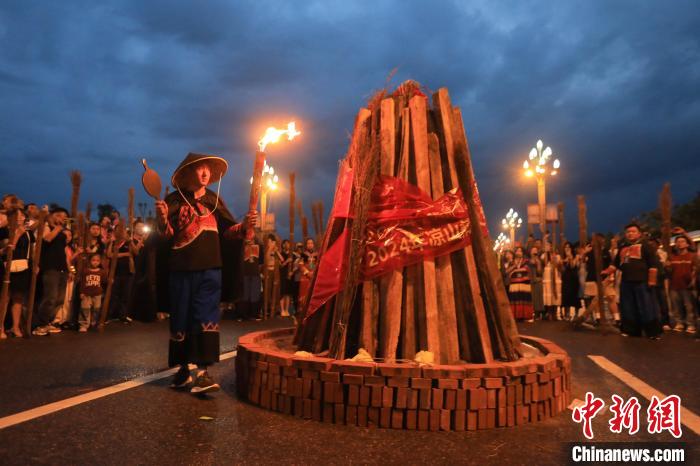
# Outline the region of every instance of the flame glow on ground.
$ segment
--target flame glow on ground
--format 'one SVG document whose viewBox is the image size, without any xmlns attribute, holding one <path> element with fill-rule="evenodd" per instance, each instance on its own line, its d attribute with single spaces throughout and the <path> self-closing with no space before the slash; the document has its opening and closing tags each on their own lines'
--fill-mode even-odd
<svg viewBox="0 0 700 466">
<path fill-rule="evenodd" d="M 264 135 L 258 142 L 259 147 L 260 151 L 264 152 L 267 145 L 271 143 L 275 143 L 278 142 L 282 135 L 287 135 L 288 140 L 293 140 L 297 136 L 301 134 L 301 132 L 297 131 L 295 126 L 295 122 L 289 122 L 286 129 L 279 129 L 272 127 L 268 127 Z"/>
</svg>

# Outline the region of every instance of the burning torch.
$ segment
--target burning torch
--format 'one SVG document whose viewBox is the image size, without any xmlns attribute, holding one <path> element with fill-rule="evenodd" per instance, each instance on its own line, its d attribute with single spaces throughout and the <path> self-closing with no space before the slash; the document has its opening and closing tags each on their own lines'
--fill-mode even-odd
<svg viewBox="0 0 700 466">
<path fill-rule="evenodd" d="M 265 147 L 269 144 L 278 142 L 283 135 L 286 135 L 288 140 L 292 140 L 301 133 L 295 129 L 295 122 L 289 122 L 286 129 L 279 129 L 272 127 L 267 128 L 265 134 L 258 142 L 259 149 L 256 153 L 253 173 L 249 203 L 249 211 L 252 212 L 256 210 L 261 190 L 261 183 L 263 172 L 265 165 Z M 251 237 L 252 229 L 248 229 L 247 236 Z"/>
</svg>

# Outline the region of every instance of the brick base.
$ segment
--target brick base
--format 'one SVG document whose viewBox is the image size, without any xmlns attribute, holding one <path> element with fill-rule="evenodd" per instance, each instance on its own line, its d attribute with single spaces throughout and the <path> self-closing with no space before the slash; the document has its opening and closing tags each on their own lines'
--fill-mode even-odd
<svg viewBox="0 0 700 466">
<path fill-rule="evenodd" d="M 363 363 L 316 357 L 302 358 L 263 346 L 261 341 L 293 336 L 294 328 L 251 333 L 240 338 L 236 360 L 236 385 L 238 396 L 257 406 L 306 419 L 339 424 L 415 430 L 450 430 L 461 431 L 515 426 L 544 420 L 565 410 L 569 403 L 571 372 L 570 358 L 561 348 L 546 340 L 521 335 L 523 341 L 539 349 L 544 356 L 512 362 L 499 362 L 490 364 L 438 365 L 420 367 L 414 364 Z"/>
</svg>

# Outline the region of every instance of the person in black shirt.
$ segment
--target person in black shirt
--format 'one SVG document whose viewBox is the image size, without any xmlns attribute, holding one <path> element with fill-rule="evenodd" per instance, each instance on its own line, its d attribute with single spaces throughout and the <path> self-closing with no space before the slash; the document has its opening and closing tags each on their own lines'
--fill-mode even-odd
<svg viewBox="0 0 700 466">
<path fill-rule="evenodd" d="M 649 242 L 643 240 L 640 227 L 633 223 L 625 226 L 625 234 L 626 242 L 622 244 L 621 248 L 614 261 L 615 267 L 621 271 L 620 300 L 621 324 L 621 331 L 624 336 L 641 336 L 643 331 L 650 339 L 658 339 L 662 331 L 656 306 L 654 305 L 651 288 L 656 286 L 659 264 L 656 252 Z"/>
<path fill-rule="evenodd" d="M 63 305 L 68 272 L 66 253 L 67 238 L 64 233 L 64 226 L 68 217 L 68 211 L 61 207 L 55 207 L 50 213 L 43 238 L 42 251 L 40 261 L 40 267 L 42 274 L 43 296 L 38 308 L 37 319 L 38 326 L 32 331 L 34 335 L 44 336 L 50 333 L 59 333 L 62 329 L 49 325 L 53 321 L 59 308 Z"/>
<path fill-rule="evenodd" d="M 155 207 L 160 232 L 171 240 L 169 285 L 170 293 L 170 327 L 169 366 L 181 366 L 170 386 L 174 388 L 184 388 L 192 381 L 187 363 L 195 363 L 198 367 L 195 381 L 190 391 L 198 395 L 220 389 L 207 373 L 207 367 L 219 360 L 219 335 L 221 280 L 220 233 L 233 237 L 240 237 L 247 226 L 255 223 L 257 216 L 251 212 L 244 223 L 237 224 L 219 196 L 205 188 L 212 182 L 220 182 L 228 167 L 227 161 L 219 156 L 191 153 L 178 166 L 170 180 L 176 190 L 163 201 L 156 201 Z"/>
</svg>

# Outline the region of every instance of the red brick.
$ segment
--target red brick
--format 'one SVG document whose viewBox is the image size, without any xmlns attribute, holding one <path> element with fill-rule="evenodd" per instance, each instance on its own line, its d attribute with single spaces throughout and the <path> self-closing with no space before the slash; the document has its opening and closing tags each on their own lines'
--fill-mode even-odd
<svg viewBox="0 0 700 466">
<path fill-rule="evenodd" d="M 388 377 L 387 381 L 387 385 L 390 387 L 408 387 L 409 385 L 409 378 L 405 376 L 391 376 L 393 377 Z"/>
<path fill-rule="evenodd" d="M 362 406 L 369 406 L 370 404 L 371 395 L 371 391 L 370 387 L 368 387 L 362 386 L 364 387 L 360 387 L 359 398 L 359 405 Z"/>
<path fill-rule="evenodd" d="M 504 387 L 497 390 L 497 407 L 500 408 L 505 408 L 507 404 L 506 399 L 506 388 Z"/>
<path fill-rule="evenodd" d="M 465 378 L 476 378 L 480 379 L 485 377 L 488 364 L 470 364 L 465 366 Z"/>
<path fill-rule="evenodd" d="M 312 418 L 316 421 L 321 421 L 322 419 L 322 412 L 321 401 L 319 400 L 313 400 L 312 403 Z"/>
<path fill-rule="evenodd" d="M 453 427 L 455 431 L 464 431 L 466 428 L 466 410 L 457 410 L 452 412 L 453 414 Z"/>
<path fill-rule="evenodd" d="M 486 394 L 486 390 L 481 388 L 477 389 L 472 389 L 468 390 L 469 394 L 469 409 L 474 410 L 485 409 L 487 405 Z"/>
<path fill-rule="evenodd" d="M 507 409 L 504 407 L 497 409 L 497 418 L 496 422 L 498 427 L 505 427 L 507 424 Z"/>
<path fill-rule="evenodd" d="M 344 384 L 353 385 L 363 385 L 364 380 L 364 376 L 360 374 L 343 374 L 343 375 L 342 379 Z"/>
<path fill-rule="evenodd" d="M 496 427 L 496 410 L 494 409 L 487 409 L 487 428 L 491 429 Z"/>
<path fill-rule="evenodd" d="M 312 380 L 312 391 L 311 398 L 314 400 L 320 400 L 322 399 L 323 391 L 323 383 L 319 380 Z"/>
<path fill-rule="evenodd" d="M 270 391 L 266 390 L 262 389 L 264 390 L 261 390 L 260 405 L 262 407 L 268 409 L 270 405 Z"/>
<path fill-rule="evenodd" d="M 549 381 L 550 379 L 550 374 L 549 372 L 545 372 L 543 373 L 538 373 L 538 379 L 539 383 L 544 383 Z"/>
<path fill-rule="evenodd" d="M 513 406 L 515 405 L 515 401 L 516 387 L 514 386 L 508 386 L 507 388 L 506 386 L 506 391 L 507 405 L 509 406 Z"/>
<path fill-rule="evenodd" d="M 385 377 L 381 376 L 367 375 L 365 376 L 364 377 L 364 385 L 369 386 L 382 386 L 386 385 L 386 382 Z"/>
<path fill-rule="evenodd" d="M 323 422 L 333 423 L 333 417 L 334 405 L 331 403 L 324 403 L 323 406 Z"/>
<path fill-rule="evenodd" d="M 303 417 L 304 411 L 303 407 L 304 407 L 303 399 L 299 397 L 295 398 L 294 399 L 294 415 L 298 417 Z"/>
<path fill-rule="evenodd" d="M 347 426 L 348 425 L 357 425 L 357 407 L 353 406 L 350 406 L 346 407 L 346 417 L 345 417 Z"/>
<path fill-rule="evenodd" d="M 363 406 L 359 406 L 358 408 L 357 406 L 357 425 L 362 427 L 366 427 L 368 424 L 368 408 Z"/>
<path fill-rule="evenodd" d="M 327 382 L 340 383 L 340 373 L 336 372 L 322 371 L 320 373 L 320 380 L 323 382 Z"/>
<path fill-rule="evenodd" d="M 411 388 L 418 389 L 428 389 L 432 388 L 432 381 L 431 379 L 423 378 L 411 378 Z"/>
<path fill-rule="evenodd" d="M 359 405 L 359 397 L 360 389 L 358 386 L 354 385 L 350 385 L 348 388 L 348 405 L 355 406 Z"/>
<path fill-rule="evenodd" d="M 391 427 L 391 413 L 392 409 L 390 408 L 380 408 L 380 426 L 383 428 L 387 428 Z"/>
<path fill-rule="evenodd" d="M 414 410 L 418 409 L 418 405 L 419 391 L 414 389 L 408 389 L 407 396 L 407 408 L 410 409 Z"/>
<path fill-rule="evenodd" d="M 344 394 L 344 387 L 342 384 L 339 384 L 335 385 L 335 402 L 338 403 L 345 403 Z"/>
<path fill-rule="evenodd" d="M 440 426 L 440 430 L 446 431 L 450 431 L 451 429 L 451 411 L 443 409 L 439 411 L 440 416 L 440 420 L 439 422 Z"/>
<path fill-rule="evenodd" d="M 512 376 L 520 376 L 525 375 L 528 371 L 528 365 L 527 361 L 521 360 L 515 362 L 505 363 L 507 375 Z"/>
<path fill-rule="evenodd" d="M 374 386 L 372 387 L 371 388 L 371 403 L 370 403 L 372 407 L 381 407 L 382 405 L 383 388 L 386 388 L 382 386 Z"/>
<path fill-rule="evenodd" d="M 299 368 L 303 370 L 324 371 L 328 370 L 334 360 L 329 358 L 312 357 L 310 358 L 298 358 L 296 357 L 292 359 L 292 366 Z"/>
<path fill-rule="evenodd" d="M 268 364 L 267 362 L 258 360 L 257 362 L 256 360 L 256 368 L 262 371 L 267 371 L 268 369 Z"/>
<path fill-rule="evenodd" d="M 482 409 L 478 410 L 478 422 L 477 426 L 479 430 L 486 429 L 488 426 L 487 411 L 489 410 L 485 409 Z"/>
<path fill-rule="evenodd" d="M 487 366 L 484 372 L 485 377 L 503 377 L 507 375 L 507 370 L 505 365 L 501 363 L 492 363 Z"/>
<path fill-rule="evenodd" d="M 529 404 L 533 401 L 537 401 L 538 391 L 537 393 L 536 387 L 533 391 L 534 385 L 535 384 L 524 385 L 524 393 L 523 400 L 524 404 Z"/>
<path fill-rule="evenodd" d="M 445 390 L 444 393 L 443 397 L 444 401 L 443 405 L 445 409 L 449 410 L 453 410 L 456 409 L 456 390 Z"/>
<path fill-rule="evenodd" d="M 375 372 L 376 363 L 371 363 L 348 361 L 335 361 L 330 366 L 331 370 L 346 374 L 373 375 Z"/>
<path fill-rule="evenodd" d="M 401 429 L 403 428 L 403 424 L 404 414 L 403 410 L 397 409 L 393 409 L 391 412 L 391 427 L 395 429 Z"/>
<path fill-rule="evenodd" d="M 555 397 L 558 397 L 561 393 L 561 378 L 559 377 L 557 378 L 555 378 L 553 382 L 554 384 L 553 389 L 554 389 L 553 393 Z"/>
<path fill-rule="evenodd" d="M 467 390 L 457 390 L 456 393 L 456 404 L 455 409 L 460 410 L 466 410 L 468 406 L 467 400 L 468 400 L 467 396 L 468 392 Z"/>
<path fill-rule="evenodd" d="M 507 423 L 507 427 L 511 427 L 515 425 L 515 406 L 508 406 L 506 409 Z"/>
<path fill-rule="evenodd" d="M 442 409 L 444 405 L 444 392 L 443 390 L 438 388 L 434 388 L 433 390 L 432 388 L 432 402 L 431 407 L 434 409 Z"/>
<path fill-rule="evenodd" d="M 280 352 L 268 351 L 266 357 L 267 361 L 275 364 L 279 366 L 291 366 L 293 358 L 292 354 Z"/>
<path fill-rule="evenodd" d="M 529 416 L 530 422 L 536 422 L 538 419 L 537 413 L 538 405 L 537 403 L 533 403 L 529 405 Z"/>
<path fill-rule="evenodd" d="M 400 387 L 396 389 L 396 402 L 395 407 L 399 409 L 406 409 L 408 400 L 408 392 L 410 389 L 404 387 Z"/>
<path fill-rule="evenodd" d="M 393 398 L 394 390 L 392 387 L 388 387 L 384 386 L 386 387 L 382 387 L 382 407 L 386 407 L 388 408 L 393 407 Z"/>
<path fill-rule="evenodd" d="M 431 398 L 432 396 L 431 389 L 420 389 L 419 392 L 420 408 L 423 409 L 430 409 L 431 405 Z"/>
<path fill-rule="evenodd" d="M 503 387 L 501 386 L 505 385 L 503 383 L 503 379 L 499 377 L 500 378 L 485 378 L 483 379 L 484 387 L 490 389 Z"/>
<path fill-rule="evenodd" d="M 282 369 L 282 375 L 290 377 L 298 377 L 299 375 L 299 369 L 292 366 L 284 366 Z"/>
<path fill-rule="evenodd" d="M 438 379 L 438 388 L 443 389 L 451 389 L 455 390 L 459 388 L 459 380 L 457 379 Z"/>
<path fill-rule="evenodd" d="M 421 377 L 422 371 L 420 367 L 416 365 L 409 364 L 389 363 L 382 363 L 377 365 L 377 372 L 381 375 L 395 377 L 393 376 L 414 377 Z"/>
<path fill-rule="evenodd" d="M 537 374 L 535 373 L 531 373 L 524 376 L 523 377 L 523 382 L 526 384 L 531 384 L 536 382 L 537 380 Z"/>
<path fill-rule="evenodd" d="M 478 424 L 478 412 L 476 411 L 467 411 L 467 419 L 466 426 L 469 431 L 477 430 Z"/>
<path fill-rule="evenodd" d="M 524 394 L 523 396 L 524 391 L 524 387 L 521 385 L 517 385 L 516 388 L 516 405 L 518 405 L 523 404 L 524 400 Z"/>
<path fill-rule="evenodd" d="M 379 408 L 368 408 L 368 425 L 377 426 L 379 426 L 380 414 Z"/>
<path fill-rule="evenodd" d="M 432 379 L 443 378 L 452 378 L 461 379 L 465 377 L 464 366 L 450 365 L 435 365 L 423 368 L 423 377 Z"/>
<path fill-rule="evenodd" d="M 497 393 L 495 389 L 490 389 L 486 391 L 487 393 L 487 408 L 492 409 L 496 408 L 497 402 Z"/>
<path fill-rule="evenodd" d="M 334 407 L 335 417 L 334 415 L 334 420 L 336 424 L 344 424 L 345 422 L 345 406 L 341 404 L 335 404 Z"/>
<path fill-rule="evenodd" d="M 440 429 L 440 410 L 436 409 L 433 409 L 429 411 L 429 430 L 432 431 L 439 431 Z"/>
<path fill-rule="evenodd" d="M 277 411 L 277 409 L 278 395 L 273 392 L 271 392 L 270 399 L 270 409 L 274 411 Z"/>
<path fill-rule="evenodd" d="M 406 428 L 408 430 L 415 430 L 417 427 L 417 411 L 415 410 L 408 410 L 405 412 Z"/>
<path fill-rule="evenodd" d="M 301 372 L 301 377 L 305 379 L 319 379 L 320 375 L 319 376 L 319 371 L 313 370 L 302 369 Z"/>
<path fill-rule="evenodd" d="M 424 431 L 428 430 L 429 426 L 429 418 L 430 412 L 427 410 L 419 410 L 418 413 L 418 430 L 423 431 Z"/>
<path fill-rule="evenodd" d="M 463 379 L 461 383 L 463 389 L 473 389 L 481 387 L 481 378 L 466 378 L 468 379 Z"/>
<path fill-rule="evenodd" d="M 308 399 L 304 399 L 303 402 L 303 417 L 306 419 L 311 419 L 312 417 L 312 400 Z"/>
<path fill-rule="evenodd" d="M 336 403 L 335 395 L 336 397 L 336 386 L 339 386 L 340 384 L 329 382 L 323 383 L 323 398 L 324 402 L 331 403 Z"/>
<path fill-rule="evenodd" d="M 289 378 L 287 377 L 283 377 L 281 378 L 280 389 L 280 393 L 285 395 L 288 394 L 288 384 Z"/>
</svg>

